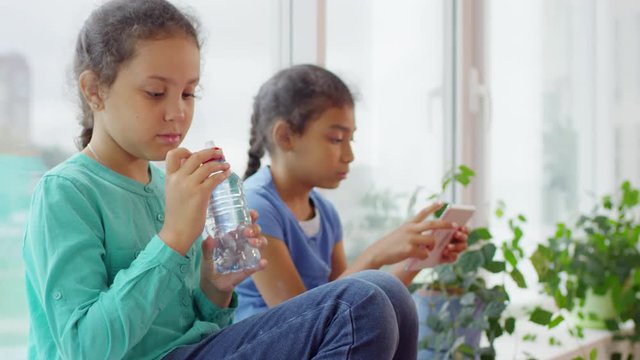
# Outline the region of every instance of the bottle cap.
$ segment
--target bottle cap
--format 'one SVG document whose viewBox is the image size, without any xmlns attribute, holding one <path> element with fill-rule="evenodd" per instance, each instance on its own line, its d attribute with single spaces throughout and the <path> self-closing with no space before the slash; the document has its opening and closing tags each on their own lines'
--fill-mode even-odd
<svg viewBox="0 0 640 360">
<path fill-rule="evenodd" d="M 208 148 L 212 148 L 216 147 L 215 142 L 212 140 L 207 140 L 205 143 L 205 147 Z M 207 163 L 213 161 L 224 162 L 225 160 L 224 156 L 223 156 L 219 158 L 211 158 L 205 161 L 204 163 Z"/>
</svg>

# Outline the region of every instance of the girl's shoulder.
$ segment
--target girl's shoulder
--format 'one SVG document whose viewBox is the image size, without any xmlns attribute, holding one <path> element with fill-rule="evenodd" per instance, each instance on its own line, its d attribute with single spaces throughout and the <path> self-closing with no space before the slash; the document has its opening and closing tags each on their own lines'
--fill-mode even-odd
<svg viewBox="0 0 640 360">
<path fill-rule="evenodd" d="M 93 172 L 90 170 L 89 163 L 90 159 L 81 153 L 77 153 L 45 172 L 40 183 L 54 179 L 63 179 L 72 183 L 81 183 L 84 181 L 88 180 L 87 177 L 92 177 Z"/>
</svg>

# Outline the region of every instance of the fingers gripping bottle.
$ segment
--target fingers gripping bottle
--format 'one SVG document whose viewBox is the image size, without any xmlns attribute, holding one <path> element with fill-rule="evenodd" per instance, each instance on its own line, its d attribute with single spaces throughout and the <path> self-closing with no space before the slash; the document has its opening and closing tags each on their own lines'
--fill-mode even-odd
<svg viewBox="0 0 640 360">
<path fill-rule="evenodd" d="M 260 253 L 258 249 L 250 245 L 244 230 L 251 225 L 251 220 L 243 189 L 242 179 L 232 171 L 229 176 L 212 191 L 207 208 L 206 221 L 206 227 L 207 233 L 218 242 L 214 250 L 213 258 L 217 272 L 222 274 L 239 271 L 258 266 L 260 259 Z M 215 147 L 213 141 L 208 141 L 205 145 L 209 148 Z M 224 162 L 224 158 L 213 160 L 215 161 Z"/>
</svg>

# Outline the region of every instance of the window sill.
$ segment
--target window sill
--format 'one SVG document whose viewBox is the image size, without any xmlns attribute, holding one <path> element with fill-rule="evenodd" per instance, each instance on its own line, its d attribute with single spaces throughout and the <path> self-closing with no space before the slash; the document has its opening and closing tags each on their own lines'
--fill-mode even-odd
<svg viewBox="0 0 640 360">
<path fill-rule="evenodd" d="M 596 359 L 601 360 L 610 359 L 611 354 L 617 352 L 622 354 L 622 359 L 626 359 L 631 353 L 636 359 L 640 358 L 640 343 L 633 346 L 627 342 L 614 342 L 610 331 L 585 329 L 583 338 L 577 338 L 570 335 L 566 324 L 561 324 L 556 328 L 550 329 L 525 321 L 521 321 L 517 323 L 515 334 L 510 335 L 506 334 L 497 339 L 495 343 L 497 354 L 496 360 L 504 360 L 527 359 L 533 358 L 541 360 L 570 360 L 580 357 L 590 359 L 589 354 L 594 348 L 598 350 Z M 522 341 L 523 336 L 528 334 L 536 335 L 536 339 L 532 341 Z M 560 344 L 553 345 L 548 342 L 551 337 L 555 338 Z"/>
</svg>

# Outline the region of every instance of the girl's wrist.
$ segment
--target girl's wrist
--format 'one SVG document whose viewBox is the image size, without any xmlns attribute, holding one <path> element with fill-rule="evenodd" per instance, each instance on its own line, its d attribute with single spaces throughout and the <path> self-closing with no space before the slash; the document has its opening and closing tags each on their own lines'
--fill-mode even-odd
<svg viewBox="0 0 640 360">
<path fill-rule="evenodd" d="M 222 290 L 211 284 L 205 281 L 201 281 L 200 286 L 201 290 L 209 300 L 212 303 L 221 308 L 226 308 L 230 305 L 232 298 L 233 293 L 233 289 L 226 291 Z"/>
<path fill-rule="evenodd" d="M 168 246 L 183 256 L 185 256 L 189 248 L 184 246 L 185 241 L 180 241 L 179 237 L 170 231 L 167 230 L 163 227 L 158 234 L 159 238 Z"/>
<path fill-rule="evenodd" d="M 363 252 L 359 258 L 361 261 L 361 265 L 363 269 L 377 269 L 381 268 L 384 264 L 382 262 L 381 256 L 379 256 L 377 248 L 374 245 Z"/>
</svg>

